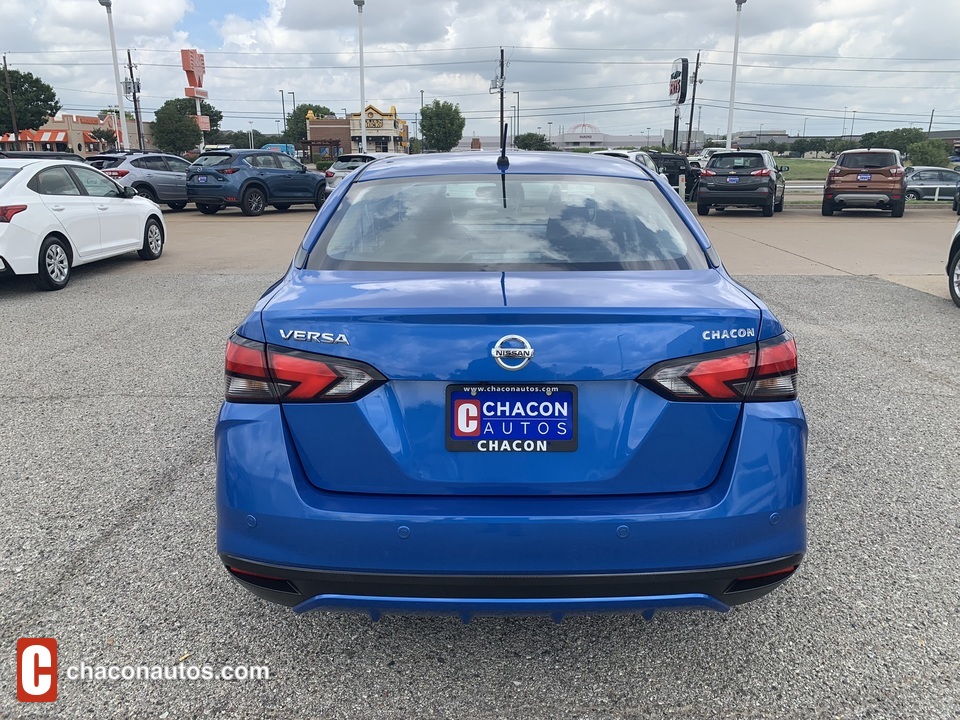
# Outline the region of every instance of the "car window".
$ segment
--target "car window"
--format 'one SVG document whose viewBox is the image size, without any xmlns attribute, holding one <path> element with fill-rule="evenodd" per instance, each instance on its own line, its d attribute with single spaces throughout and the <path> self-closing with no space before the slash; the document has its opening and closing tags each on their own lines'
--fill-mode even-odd
<svg viewBox="0 0 960 720">
<path fill-rule="evenodd" d="M 19 168 L 0 168 L 0 189 L 13 177 L 19 172 Z"/>
<path fill-rule="evenodd" d="M 81 192 L 71 176 L 64 167 L 53 167 L 39 172 L 37 176 L 37 192 L 42 195 L 81 195 Z"/>
<path fill-rule="evenodd" d="M 939 179 L 939 173 L 932 171 L 918 171 L 913 174 L 911 178 L 914 181 L 935 181 Z"/>
<path fill-rule="evenodd" d="M 87 160 L 87 164 L 97 169 L 106 169 L 115 167 L 119 165 L 124 161 L 125 157 L 101 156 L 100 156 Z"/>
<path fill-rule="evenodd" d="M 301 164 L 289 156 L 279 154 L 275 156 L 275 160 L 279 163 L 281 167 L 285 170 L 299 171 L 302 167 Z"/>
<path fill-rule="evenodd" d="M 856 169 L 881 168 L 895 166 L 899 165 L 895 153 L 871 152 L 867 152 L 855 153 L 844 153 L 839 156 L 837 160 L 837 165 L 841 167 Z"/>
<path fill-rule="evenodd" d="M 251 166 L 257 168 L 269 168 L 276 169 L 277 166 L 274 159 L 274 155 L 252 155 L 245 157 L 245 161 Z"/>
<path fill-rule="evenodd" d="M 138 168 L 149 170 L 165 171 L 167 169 L 162 157 L 154 156 L 138 158 L 131 161 L 131 164 Z"/>
<path fill-rule="evenodd" d="M 223 165 L 229 165 L 232 161 L 234 156 L 229 154 L 213 153 L 201 155 L 191 164 L 194 166 L 207 167 Z"/>
<path fill-rule="evenodd" d="M 96 197 L 120 197 L 121 193 L 115 183 L 100 173 L 86 167 L 76 167 L 71 169 L 88 195 Z"/>
<path fill-rule="evenodd" d="M 336 209 L 307 262 L 309 269 L 437 269 L 470 271 L 598 269 L 662 270 L 707 269 L 704 251 L 661 193 L 650 182 L 620 178 L 536 175 L 508 177 L 503 185 L 496 177 L 464 175 L 360 182 L 353 185 Z"/>
<path fill-rule="evenodd" d="M 742 168 L 747 169 L 764 167 L 764 162 L 762 156 L 755 154 L 726 154 L 722 155 L 715 155 L 708 163 L 708 168 L 729 169 L 733 169 Z"/>
<path fill-rule="evenodd" d="M 178 157 L 169 156 L 164 158 L 169 170 L 175 172 L 185 172 L 190 165 L 188 161 Z"/>
</svg>

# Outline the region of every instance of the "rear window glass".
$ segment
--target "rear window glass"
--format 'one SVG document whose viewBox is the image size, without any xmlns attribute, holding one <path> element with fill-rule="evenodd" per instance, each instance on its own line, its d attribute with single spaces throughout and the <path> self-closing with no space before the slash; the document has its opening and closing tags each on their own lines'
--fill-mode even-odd
<svg viewBox="0 0 960 720">
<path fill-rule="evenodd" d="M 97 169 L 106 169 L 113 168 L 119 165 L 124 161 L 125 157 L 100 156 L 88 160 L 86 164 Z"/>
<path fill-rule="evenodd" d="M 336 171 L 351 171 L 371 161 L 373 159 L 353 158 L 348 158 L 346 159 L 339 159 L 333 163 L 330 169 Z"/>
<path fill-rule="evenodd" d="M 657 270 L 706 269 L 708 265 L 702 249 L 662 193 L 650 182 L 620 178 L 580 176 L 516 175 L 508 177 L 464 175 L 356 182 L 335 211 L 307 260 L 307 269 L 448 270 L 477 271 L 526 270 Z"/>
<path fill-rule="evenodd" d="M 207 167 L 212 166 L 227 165 L 232 162 L 233 156 L 229 154 L 209 154 L 209 155 L 200 155 L 193 163 L 194 166 L 200 166 Z"/>
<path fill-rule="evenodd" d="M 14 176 L 19 172 L 19 168 L 0 168 L 0 187 L 2 187 Z"/>
<path fill-rule="evenodd" d="M 895 153 L 873 152 L 855 153 L 841 154 L 836 162 L 839 167 L 849 168 L 863 169 L 870 168 L 879 168 L 895 166 L 899 164 Z"/>
<path fill-rule="evenodd" d="M 747 169 L 764 167 L 764 160 L 762 156 L 756 153 L 738 153 L 734 154 L 726 153 L 722 155 L 715 155 L 708 161 L 707 168 L 730 169 L 735 169 L 742 168 Z"/>
</svg>

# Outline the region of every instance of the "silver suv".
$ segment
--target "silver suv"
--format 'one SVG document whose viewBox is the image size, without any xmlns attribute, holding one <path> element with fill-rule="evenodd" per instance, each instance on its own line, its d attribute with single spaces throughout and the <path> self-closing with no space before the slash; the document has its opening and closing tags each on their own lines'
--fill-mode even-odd
<svg viewBox="0 0 960 720">
<path fill-rule="evenodd" d="M 332 165 L 325 172 L 326 181 L 325 196 L 329 196 L 339 184 L 341 180 L 356 169 L 367 163 L 380 158 L 395 156 L 399 153 L 367 152 L 368 153 L 349 153 L 340 155 Z"/>
<path fill-rule="evenodd" d="M 150 200 L 157 204 L 164 203 L 174 210 L 182 210 L 187 204 L 186 181 L 186 170 L 190 164 L 187 160 L 172 154 L 153 152 L 132 151 L 102 154 L 87 159 L 87 163 L 125 186 L 133 187 L 140 196 Z"/>
</svg>

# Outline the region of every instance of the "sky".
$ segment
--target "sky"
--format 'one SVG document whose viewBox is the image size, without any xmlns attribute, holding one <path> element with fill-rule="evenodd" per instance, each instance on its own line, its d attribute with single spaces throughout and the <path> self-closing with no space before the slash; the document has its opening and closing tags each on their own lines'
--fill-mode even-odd
<svg viewBox="0 0 960 720">
<path fill-rule="evenodd" d="M 676 58 L 689 58 L 691 79 L 698 50 L 701 58 L 692 127 L 712 136 L 726 133 L 737 10 L 736 0 L 577 0 L 490 2 L 446 0 L 366 0 L 362 13 L 364 84 L 367 103 L 414 122 L 423 103 L 439 100 L 457 104 L 466 119 L 465 136 L 496 136 L 500 97 L 490 92 L 503 47 L 506 60 L 504 88 L 507 118 L 519 106 L 519 130 L 552 136 L 587 124 L 609 134 L 659 137 L 672 131 L 674 112 L 668 89 L 670 70 Z M 906 3 L 901 0 L 748 0 L 742 7 L 733 132 L 784 131 L 791 135 L 840 135 L 914 126 L 936 130 L 960 130 L 960 47 L 960 1 L 940 0 Z M 360 108 L 359 15 L 352 0 L 112 0 L 116 44 L 124 65 L 128 48 L 140 79 L 145 121 L 167 99 L 182 97 L 187 78 L 180 65 L 180 48 L 194 48 L 205 54 L 208 101 L 224 114 L 223 129 L 276 132 L 293 102 L 325 105 L 339 116 Z M 3 0 L 0 45 L 10 67 L 35 74 L 54 88 L 65 114 L 92 114 L 116 102 L 107 13 L 97 0 Z M 685 133 L 691 118 L 689 96 L 680 123 Z"/>
</svg>

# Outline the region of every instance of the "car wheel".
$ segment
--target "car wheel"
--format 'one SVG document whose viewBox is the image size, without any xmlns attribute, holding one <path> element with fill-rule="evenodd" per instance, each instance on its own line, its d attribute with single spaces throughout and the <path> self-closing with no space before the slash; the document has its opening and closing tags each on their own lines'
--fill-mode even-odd
<svg viewBox="0 0 960 720">
<path fill-rule="evenodd" d="M 220 206 L 201 203 L 196 203 L 197 208 L 201 213 L 205 214 L 212 215 L 216 213 L 220 210 Z"/>
<path fill-rule="evenodd" d="M 823 200 L 821 208 L 821 212 L 822 216 L 832 216 L 834 212 L 834 207 L 831 201 Z"/>
<path fill-rule="evenodd" d="M 950 262 L 948 271 L 949 285 L 949 289 L 951 297 L 956 305 L 960 308 L 960 251 L 957 251 Z"/>
<path fill-rule="evenodd" d="M 904 214 L 905 206 L 905 200 L 900 201 L 892 204 L 891 207 L 891 216 L 894 218 L 902 218 Z"/>
<path fill-rule="evenodd" d="M 135 188 L 137 192 L 138 196 L 142 197 L 155 203 L 157 203 L 157 196 L 155 192 L 149 186 L 145 185 L 136 185 Z"/>
<path fill-rule="evenodd" d="M 772 197 L 768 203 L 761 206 L 762 214 L 765 217 L 772 217 L 774 214 L 774 207 L 775 203 Z"/>
<path fill-rule="evenodd" d="M 149 218 L 145 226 L 143 247 L 138 252 L 139 257 L 144 260 L 154 260 L 160 257 L 163 250 L 164 238 L 162 226 L 155 218 Z"/>
<path fill-rule="evenodd" d="M 697 211 L 698 215 L 703 216 L 709 215 L 710 209 L 710 205 L 698 203 L 697 206 Z"/>
<path fill-rule="evenodd" d="M 320 209 L 324 202 L 326 198 L 326 194 L 324 188 L 322 187 L 317 190 L 316 196 L 314 202 L 316 209 Z"/>
<path fill-rule="evenodd" d="M 288 211 L 292 204 L 287 203 L 279 203 L 272 206 L 279 211 Z"/>
<path fill-rule="evenodd" d="M 921 198 L 920 194 L 916 191 L 911 190 L 905 193 L 905 198 L 909 200 L 920 200 Z"/>
<path fill-rule="evenodd" d="M 173 210 L 178 211 L 183 210 L 186 206 L 188 202 L 182 201 L 178 202 L 173 202 L 167 203 L 168 207 Z"/>
<path fill-rule="evenodd" d="M 40 289 L 53 291 L 62 289 L 66 286 L 70 278 L 71 270 L 71 259 L 66 241 L 56 236 L 51 235 L 44 239 L 41 245 L 38 260 L 38 272 L 36 283 Z"/>
<path fill-rule="evenodd" d="M 783 211 L 784 208 L 785 196 L 781 194 L 779 201 L 774 203 L 774 208 L 773 206 L 774 212 L 778 213 Z"/>
<path fill-rule="evenodd" d="M 259 188 L 254 187 L 245 191 L 242 197 L 241 204 L 242 213 L 248 216 L 258 216 L 262 214 L 266 205 L 266 197 L 263 191 Z"/>
</svg>

